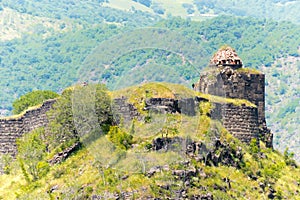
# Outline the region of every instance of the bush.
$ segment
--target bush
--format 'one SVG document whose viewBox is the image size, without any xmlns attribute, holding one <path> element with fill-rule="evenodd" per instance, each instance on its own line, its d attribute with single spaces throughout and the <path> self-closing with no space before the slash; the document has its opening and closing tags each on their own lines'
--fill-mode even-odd
<svg viewBox="0 0 300 200">
<path fill-rule="evenodd" d="M 249 148 L 250 146 L 250 153 L 253 155 L 257 155 L 255 154 L 259 153 L 259 149 L 257 139 L 256 138 L 252 138 L 250 142 Z"/>
<path fill-rule="evenodd" d="M 60 168 L 54 171 L 53 172 L 52 174 L 55 179 L 57 179 L 61 177 L 66 171 L 65 168 Z"/>
<path fill-rule="evenodd" d="M 5 174 L 10 174 L 12 169 L 11 162 L 12 164 L 13 159 L 11 155 L 7 154 L 3 154 L 1 157 L 1 161 L 0 161 L 2 166 L 1 166 L 4 173 Z"/>
<path fill-rule="evenodd" d="M 113 122 L 111 111 L 111 101 L 105 86 L 101 84 L 92 84 L 84 87 L 77 86 L 65 90 L 57 101 L 53 106 L 52 110 L 48 112 L 49 123 L 47 133 L 49 140 L 49 150 L 51 151 L 58 148 L 65 149 L 81 139 L 87 141 L 94 139 L 101 135 L 102 132 L 109 131 L 107 129 Z"/>
<path fill-rule="evenodd" d="M 37 106 L 35 105 L 42 104 L 45 100 L 52 99 L 53 99 L 59 96 L 57 93 L 50 91 L 44 90 L 46 91 L 40 90 L 36 91 L 34 91 L 26 94 L 17 99 L 13 102 L 13 111 L 11 111 L 15 114 L 19 114 L 25 110 L 32 106 Z"/>
<path fill-rule="evenodd" d="M 133 136 L 125 132 L 118 127 L 116 126 L 111 126 L 111 127 L 108 133 L 109 140 L 113 143 L 118 147 L 126 150 L 130 148 L 133 142 Z"/>
<path fill-rule="evenodd" d="M 284 152 L 284 160 L 286 164 L 286 165 L 295 166 L 295 167 L 297 166 L 295 160 L 293 159 L 294 155 L 294 153 L 292 152 L 290 153 L 288 148 L 286 148 Z"/>
<path fill-rule="evenodd" d="M 22 171 L 25 178 L 28 182 L 33 181 L 35 181 L 42 177 L 46 175 L 49 170 L 49 165 L 48 163 L 44 161 L 44 159 L 46 155 L 46 146 L 43 140 L 42 141 L 42 136 L 44 133 L 44 128 L 40 128 L 26 134 L 22 137 L 17 140 L 17 144 L 18 152 L 17 158 L 19 162 Z"/>
</svg>

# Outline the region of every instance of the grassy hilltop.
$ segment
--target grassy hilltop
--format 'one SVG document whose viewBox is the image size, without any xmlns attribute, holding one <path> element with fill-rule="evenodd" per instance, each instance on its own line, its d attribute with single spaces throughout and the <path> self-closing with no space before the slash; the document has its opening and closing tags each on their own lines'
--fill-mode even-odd
<svg viewBox="0 0 300 200">
<path fill-rule="evenodd" d="M 4 175 L 0 176 L 0 196 L 4 199 L 53 199 L 60 198 L 64 199 L 117 198 L 127 198 L 139 199 L 152 198 L 170 199 L 187 198 L 240 199 L 246 198 L 253 199 L 273 198 L 278 199 L 297 199 L 300 182 L 300 172 L 292 158 L 292 154 L 285 152 L 283 156 L 277 151 L 267 148 L 261 142 L 258 149 L 256 141 L 252 141 L 250 145 L 246 145 L 237 140 L 216 121 L 212 120 L 209 116 L 212 101 L 233 101 L 197 93 L 181 85 L 165 83 L 149 83 L 111 92 L 100 85 L 84 87 L 78 86 L 67 89 L 63 92 L 53 110 L 49 112 L 50 124 L 46 127 L 27 134 L 18 141 L 19 154 L 17 160 L 11 161 L 8 157 L 4 157 Z M 114 124 L 106 117 L 110 97 L 126 96 L 130 102 L 142 110 L 142 100 L 151 97 L 178 98 L 194 96 L 198 95 L 210 101 L 201 103 L 196 116 L 192 117 L 181 114 L 156 114 L 143 111 L 144 120 L 133 120 L 129 122 L 122 122 L 118 125 Z M 76 116 L 71 112 L 72 94 L 78 97 L 83 97 L 92 92 L 97 101 L 95 113 L 102 127 L 79 137 L 73 132 L 74 126 L 67 116 Z M 72 146 L 78 142 L 81 144 L 65 161 L 51 165 L 47 162 L 53 159 L 58 153 Z M 199 145 L 206 150 L 199 154 L 189 150 L 193 144 Z M 89 121 L 93 116 L 82 111 L 81 115 L 85 121 Z M 90 102 L 90 97 L 79 99 L 86 103 Z M 107 110 L 101 113 L 97 112 L 98 106 Z M 165 142 L 163 147 L 156 146 L 160 140 Z M 65 127 L 59 132 L 55 132 L 58 127 Z"/>
</svg>

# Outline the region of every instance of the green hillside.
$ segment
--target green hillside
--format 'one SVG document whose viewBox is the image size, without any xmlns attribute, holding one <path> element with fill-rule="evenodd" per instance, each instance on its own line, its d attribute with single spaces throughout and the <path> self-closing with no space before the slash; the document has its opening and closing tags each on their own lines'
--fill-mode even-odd
<svg viewBox="0 0 300 200">
<path fill-rule="evenodd" d="M 79 24 L 73 23 L 69 20 L 61 20 L 45 17 L 39 17 L 28 14 L 18 12 L 9 8 L 5 8 L 0 12 L 0 16 L 2 21 L 0 31 L 0 40 L 3 41 L 11 40 L 17 38 L 21 38 L 25 35 L 29 34 L 38 35 L 42 36 L 44 39 L 48 37 L 55 33 L 60 33 L 69 32 L 75 29 L 80 29 L 81 27 Z"/>
<path fill-rule="evenodd" d="M 124 122 L 117 126 L 107 121 L 101 124 L 103 128 L 78 138 L 73 130 L 73 120 L 69 121 L 68 115 L 72 106 L 72 93 L 83 94 L 89 94 L 91 89 L 95 89 L 96 107 L 102 107 L 106 105 L 108 96 L 116 97 L 123 94 L 137 103 L 136 99 L 142 99 L 145 93 L 154 97 L 185 97 L 193 95 L 194 91 L 180 85 L 164 83 L 149 83 L 111 92 L 107 91 L 102 85 L 83 87 L 76 86 L 65 90 L 49 115 L 50 123 L 46 128 L 38 129 L 25 135 L 18 142 L 18 149 L 19 153 L 16 160 L 12 161 L 9 157 L 3 157 L 5 175 L 0 176 L 0 197 L 4 199 L 59 199 L 124 198 L 142 199 L 149 198 L 172 199 L 185 198 L 189 199 L 203 197 L 217 199 L 262 199 L 266 198 L 285 199 L 298 199 L 300 172 L 292 158 L 292 154 L 287 152 L 283 155 L 276 151 L 265 147 L 264 143 L 260 143 L 259 149 L 255 140 L 246 145 L 237 140 L 224 129 L 219 122 L 212 120 L 209 116 L 211 106 L 209 102 L 202 103 L 196 116 L 192 117 L 181 114 L 158 114 L 152 115 L 145 121 L 132 120 L 128 127 Z M 60 152 L 68 147 L 72 146 L 80 141 L 80 146 L 62 162 L 52 165 L 47 162 Z M 188 150 L 194 142 L 202 146 L 204 152 L 197 154 Z M 160 149 L 154 149 L 155 142 L 160 140 L 169 141 L 168 145 Z M 63 127 L 63 132 L 49 134 L 49 130 L 57 130 Z M 103 119 L 107 116 L 96 111 L 98 118 Z M 81 102 L 92 103 L 89 98 L 82 98 Z M 214 98 L 205 95 L 201 97 L 213 100 Z M 55 145 L 59 140 L 63 143 Z"/>
<path fill-rule="evenodd" d="M 55 154 L 76 141 L 77 137 L 73 137 L 74 127 L 70 103 L 64 108 L 59 108 L 51 115 L 62 116 L 54 119 L 51 129 L 59 137 L 71 137 L 62 143 L 52 140 L 52 147 L 46 145 L 44 135 L 50 129 L 34 131 L 31 138 L 24 139 L 24 145 L 28 139 L 36 146 L 39 160 L 28 160 L 23 163 L 18 160 L 12 162 L 10 157 L 3 157 L 4 163 L 12 163 L 5 167 L 5 175 L 0 175 L 0 199 L 54 199 L 58 197 L 65 199 L 81 199 L 95 197 L 110 198 L 113 194 L 125 195 L 135 193 L 139 197 L 177 198 L 179 191 L 185 191 L 187 198 L 191 198 L 193 194 L 213 195 L 214 199 L 297 199 L 299 191 L 299 172 L 292 159 L 300 160 L 299 137 L 299 89 L 300 1 L 290 0 L 221 0 L 63 0 L 59 1 L 43 0 L 0 0 L 0 116 L 12 115 L 14 101 L 24 94 L 38 90 L 49 90 L 66 95 L 63 103 L 69 102 L 71 91 L 63 89 L 84 81 L 91 83 L 105 83 L 110 91 L 106 97 L 145 94 L 143 88 L 135 86 L 140 83 L 157 82 L 167 82 L 181 84 L 181 86 L 163 83 L 148 85 L 148 89 L 155 89 L 158 96 L 192 95 L 191 84 L 197 81 L 202 70 L 206 67 L 213 53 L 223 45 L 230 45 L 237 51 L 245 66 L 262 71 L 266 74 L 266 114 L 267 124 L 274 133 L 274 143 L 275 151 L 265 148 L 263 143 L 258 151 L 254 146 L 246 146 L 235 139 L 218 124 L 205 115 L 199 115 L 194 118 L 181 115 L 171 116 L 156 116 L 155 120 L 145 123 L 134 122 L 114 127 L 105 126 L 106 135 L 96 136 L 92 134 L 80 149 L 64 162 L 51 166 L 46 162 Z M 187 157 L 176 145 L 171 151 L 156 152 L 151 149 L 152 140 L 162 135 L 163 128 L 168 128 L 165 123 L 175 132 L 168 137 L 204 142 L 217 155 L 221 155 L 225 152 L 231 152 L 233 157 L 229 164 L 224 161 L 215 165 Z M 216 133 L 221 135 L 222 149 L 215 149 L 210 137 Z M 197 172 L 194 179 L 176 175 L 175 170 L 185 170 L 184 173 L 192 173 L 195 168 Z M 35 178 L 25 170 L 30 162 L 35 163 Z M 157 172 L 151 177 L 146 173 L 158 166 Z M 112 165 L 101 164 L 101 158 Z M 243 158 L 236 152 L 241 147 Z M 113 136 L 114 134 L 121 138 L 122 142 Z M 138 104 L 134 96 L 131 101 Z M 221 98 L 217 101 L 229 101 Z M 143 105 L 137 105 L 141 111 Z M 60 124 L 61 120 L 68 124 Z M 216 100 L 215 98 L 201 97 Z"/>
<path fill-rule="evenodd" d="M 17 4 L 11 0 L 5 0 L 1 2 L 4 8 L 8 7 L 21 13 L 26 13 L 35 16 L 53 18 L 53 19 L 70 20 L 78 22 L 83 25 L 105 23 L 113 23 L 131 26 L 139 26 L 146 25 L 160 18 L 150 13 L 139 11 L 140 10 L 123 11 L 111 7 L 103 6 L 104 0 L 73 1 L 64 0 L 57 2 L 47 0 L 35 1 L 21 1 Z"/>
<path fill-rule="evenodd" d="M 250 16 L 260 18 L 264 18 L 277 20 L 282 21 L 291 21 L 295 23 L 299 23 L 299 14 L 298 9 L 299 11 L 300 2 L 293 0 L 252 0 L 248 1 L 226 0 L 217 0 L 209 1 L 195 0 L 194 2 L 199 10 L 203 13 L 210 12 L 217 14 L 227 14 L 239 16 Z"/>
<path fill-rule="evenodd" d="M 190 18 L 194 20 L 203 20 L 221 15 L 248 16 L 260 18 L 272 19 L 278 21 L 290 21 L 295 23 L 299 23 L 299 12 L 298 12 L 300 5 L 299 1 L 293 0 L 252 0 L 248 1 L 244 0 L 237 1 L 237 0 L 175 0 L 172 1 L 168 0 L 99 0 L 77 1 L 72 1 L 64 0 L 57 2 L 47 0 L 33 1 L 21 1 L 16 4 L 15 1 L 9 0 L 1 0 L 2 7 L 7 7 L 20 12 L 42 17 L 49 17 L 57 19 L 73 19 L 89 23 L 108 22 L 126 23 L 131 24 L 136 24 L 136 19 L 140 23 L 152 16 L 159 16 L 165 18 L 171 15 L 186 18 Z M 129 14 L 130 12 L 143 15 L 142 19 Z M 85 12 L 86 10 L 90 10 L 90 12 Z"/>
</svg>

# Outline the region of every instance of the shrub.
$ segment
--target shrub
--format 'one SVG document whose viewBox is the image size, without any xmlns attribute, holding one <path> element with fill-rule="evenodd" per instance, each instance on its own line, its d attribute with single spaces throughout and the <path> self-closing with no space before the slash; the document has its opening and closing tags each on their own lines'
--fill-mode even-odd
<svg viewBox="0 0 300 200">
<path fill-rule="evenodd" d="M 294 153 L 292 152 L 290 153 L 288 148 L 286 148 L 284 152 L 284 160 L 287 166 L 288 165 L 293 166 L 297 166 L 295 160 L 293 159 L 294 155 Z"/>
<path fill-rule="evenodd" d="M 259 153 L 259 149 L 258 145 L 257 140 L 256 138 L 252 138 L 250 142 L 249 148 L 250 146 L 250 153 L 253 155 L 257 155 L 255 154 Z"/>
<path fill-rule="evenodd" d="M 6 174 L 10 174 L 12 169 L 11 170 L 12 166 L 11 167 L 12 160 L 13 160 L 11 155 L 7 154 L 3 154 L 1 157 L 1 163 L 3 171 Z"/>
<path fill-rule="evenodd" d="M 109 131 L 108 134 L 109 140 L 113 143 L 118 147 L 126 150 L 130 148 L 133 142 L 133 136 L 125 132 L 118 127 L 116 126 L 111 126 Z"/>
<path fill-rule="evenodd" d="M 179 134 L 179 128 L 181 124 L 180 125 L 181 120 L 180 115 L 172 114 L 166 114 L 166 117 L 164 125 L 161 130 L 162 136 L 168 137 L 170 135 L 174 136 Z"/>
<path fill-rule="evenodd" d="M 54 171 L 53 172 L 52 174 L 55 179 L 57 179 L 61 177 L 66 171 L 65 168 L 60 168 Z"/>
<path fill-rule="evenodd" d="M 53 99 L 59 96 L 57 93 L 50 91 L 44 90 L 46 91 L 40 90 L 36 91 L 33 91 L 26 94 L 17 99 L 13 102 L 13 111 L 11 111 L 15 114 L 19 114 L 30 107 L 35 106 L 42 103 L 46 100 L 51 99 Z"/>
<path fill-rule="evenodd" d="M 103 84 L 92 84 L 84 87 L 77 86 L 65 90 L 57 101 L 53 106 L 52 110 L 48 111 L 49 125 L 47 131 L 49 142 L 49 150 L 54 150 L 55 148 L 59 148 L 63 149 L 73 144 L 81 139 L 87 141 L 93 140 L 100 136 L 102 132 L 106 130 L 113 122 L 111 111 L 111 101 L 106 88 Z"/>
<path fill-rule="evenodd" d="M 46 155 L 46 146 L 43 140 L 42 141 L 42 136 L 44 133 L 44 128 L 40 128 L 26 134 L 22 137 L 17 140 L 18 153 L 17 158 L 24 176 L 27 181 L 35 181 L 42 177 L 46 175 L 49 170 L 49 165 L 48 163 L 44 161 L 44 159 Z"/>
</svg>

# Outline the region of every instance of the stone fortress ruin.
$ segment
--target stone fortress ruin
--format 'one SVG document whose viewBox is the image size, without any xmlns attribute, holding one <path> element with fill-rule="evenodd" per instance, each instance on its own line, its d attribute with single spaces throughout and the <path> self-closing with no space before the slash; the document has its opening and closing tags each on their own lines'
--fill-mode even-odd
<svg viewBox="0 0 300 200">
<path fill-rule="evenodd" d="M 212 95 L 235 99 L 244 99 L 254 104 L 253 107 L 245 104 L 237 105 L 227 102 L 220 103 L 213 102 L 214 105 L 211 111 L 211 117 L 220 120 L 224 127 L 236 137 L 242 141 L 248 143 L 253 139 L 265 142 L 267 147 L 272 147 L 272 135 L 265 122 L 265 76 L 260 72 L 243 68 L 242 60 L 238 56 L 234 49 L 227 47 L 222 47 L 211 59 L 208 69 L 201 74 L 198 83 L 194 84 L 194 90 L 204 93 Z M 49 111 L 56 100 L 48 100 L 39 107 L 27 111 L 21 116 L 0 119 L 0 154 L 10 154 L 14 157 L 17 153 L 16 139 L 36 128 L 47 125 L 48 121 L 46 112 Z M 145 100 L 145 110 L 154 110 L 163 113 L 180 113 L 195 116 L 200 102 L 209 100 L 195 96 L 194 98 L 182 99 L 153 98 Z M 113 108 L 125 121 L 129 121 L 135 118 L 141 119 L 138 110 L 124 98 L 114 99 L 114 104 Z"/>
<path fill-rule="evenodd" d="M 266 143 L 268 147 L 272 147 L 272 134 L 266 125 L 265 114 L 265 75 L 262 73 L 256 70 L 244 68 L 241 60 L 234 49 L 228 46 L 223 46 L 212 57 L 209 64 L 209 69 L 205 71 L 200 75 L 200 79 L 194 89 L 200 92 L 213 95 L 236 99 L 244 99 L 256 105 L 256 107 L 253 112 L 257 112 L 256 116 L 258 125 L 257 126 L 258 130 L 257 140 L 262 140 Z M 241 139 L 246 139 L 242 136 L 247 133 L 247 124 L 242 125 L 233 121 L 231 120 L 236 116 L 234 113 L 228 114 L 232 111 L 227 111 L 227 117 L 223 119 L 225 128 L 226 128 L 234 135 Z M 247 122 L 247 113 L 246 115 L 240 116 L 236 120 L 240 121 L 244 118 Z M 255 134 L 253 129 L 249 134 Z M 248 120 L 250 124 L 252 120 Z"/>
</svg>

